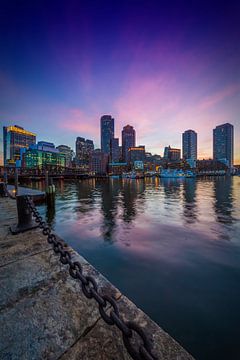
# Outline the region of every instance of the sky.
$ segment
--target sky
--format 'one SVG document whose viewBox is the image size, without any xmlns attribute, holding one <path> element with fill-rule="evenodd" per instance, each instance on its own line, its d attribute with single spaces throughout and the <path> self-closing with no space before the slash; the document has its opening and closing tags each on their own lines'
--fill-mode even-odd
<svg viewBox="0 0 240 360">
<path fill-rule="evenodd" d="M 198 132 L 198 155 L 199 159 L 212 157 L 212 131 L 215 126 L 228 122 L 234 125 L 235 137 L 234 155 L 236 164 L 240 164 L 240 1 L 170 0 L 166 1 L 116 0 L 109 1 L 53 0 L 49 1 L 1 0 L 0 25 L 0 126 L 17 124 L 37 134 L 37 140 L 51 141 L 56 145 L 65 144 L 75 148 L 75 140 L 77 136 L 93 139 L 96 147 L 100 146 L 100 117 L 104 114 L 111 114 L 115 120 L 115 137 L 121 137 L 122 127 L 127 124 L 134 126 L 138 145 L 146 145 L 146 151 L 163 155 L 164 146 L 181 147 L 181 133 L 189 128 Z M 0 139 L 2 152 L 2 130 Z"/>
</svg>

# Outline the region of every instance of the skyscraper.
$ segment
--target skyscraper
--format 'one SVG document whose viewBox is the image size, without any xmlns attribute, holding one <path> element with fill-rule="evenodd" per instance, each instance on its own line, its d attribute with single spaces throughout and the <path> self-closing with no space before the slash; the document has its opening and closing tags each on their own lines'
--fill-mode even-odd
<svg viewBox="0 0 240 360">
<path fill-rule="evenodd" d="M 233 165 L 234 157 L 234 128 L 232 124 L 226 123 L 227 124 L 220 125 L 213 129 L 213 158 L 216 160 L 226 161 L 228 166 L 230 167 Z"/>
<path fill-rule="evenodd" d="M 94 148 L 94 144 L 92 140 L 86 139 L 82 137 L 77 137 L 76 142 L 76 162 L 77 166 L 79 166 L 85 169 L 86 170 L 90 163 L 92 152 L 93 154 Z"/>
<path fill-rule="evenodd" d="M 111 149 L 111 141 L 114 137 L 114 118 L 111 117 L 111 115 L 103 115 L 100 120 L 101 130 L 101 151 L 106 154 L 110 155 Z"/>
<path fill-rule="evenodd" d="M 36 144 L 36 135 L 33 133 L 29 131 L 25 130 L 21 127 L 16 125 L 13 126 L 3 127 L 3 135 L 4 157 L 4 165 L 6 166 L 11 165 L 15 165 L 16 161 L 20 160 L 21 154 L 20 155 L 20 150 L 26 148 L 24 149 L 29 148 L 30 145 L 32 145 Z"/>
<path fill-rule="evenodd" d="M 191 130 L 186 130 L 182 135 L 182 155 L 184 160 L 189 160 L 195 162 L 197 159 L 197 134 L 195 131 Z"/>
<path fill-rule="evenodd" d="M 119 163 L 120 156 L 119 143 L 119 139 L 117 138 L 113 138 L 111 141 L 111 162 L 117 163 L 118 161 Z"/>
<path fill-rule="evenodd" d="M 122 134 L 122 153 L 123 161 L 127 162 L 129 161 L 128 156 L 128 149 L 131 147 L 135 147 L 136 145 L 136 135 L 135 131 L 133 127 L 129 125 L 125 125 L 127 126 L 123 127 Z"/>
</svg>

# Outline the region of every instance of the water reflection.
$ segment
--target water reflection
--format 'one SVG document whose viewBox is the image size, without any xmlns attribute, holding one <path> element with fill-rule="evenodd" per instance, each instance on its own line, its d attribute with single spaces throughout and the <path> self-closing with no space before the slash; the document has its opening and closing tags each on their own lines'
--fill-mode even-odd
<svg viewBox="0 0 240 360">
<path fill-rule="evenodd" d="M 217 221 L 221 223 L 230 224 L 233 222 L 232 214 L 233 206 L 232 204 L 233 200 L 232 188 L 233 178 L 229 176 L 227 177 L 222 177 L 220 182 L 219 179 L 215 179 L 214 183 L 215 203 L 214 202 Z"/>
<path fill-rule="evenodd" d="M 145 188 L 145 182 L 142 180 L 131 181 L 127 180 L 122 183 L 121 187 L 122 201 L 123 209 L 123 213 L 122 217 L 124 222 L 129 223 L 133 222 L 137 215 L 138 210 L 140 211 L 144 206 L 144 196 L 140 195 L 144 194 Z M 139 209 L 136 204 L 139 197 L 141 200 L 141 204 L 139 204 Z"/>
<path fill-rule="evenodd" d="M 196 179 L 186 179 L 183 184 L 183 201 L 184 199 L 183 206 L 183 214 L 184 218 L 188 224 L 194 224 L 197 220 L 197 211 L 196 194 L 197 184 Z"/>
<path fill-rule="evenodd" d="M 239 284 L 240 274 L 239 258 L 240 254 L 240 185 L 239 178 L 220 177 L 200 179 L 176 179 L 114 180 L 104 181 L 86 180 L 79 182 L 56 182 L 56 216 L 54 209 L 46 211 L 45 205 L 40 208 L 41 213 L 54 223 L 56 232 L 85 257 L 166 330 L 185 346 L 199 360 L 224 359 L 239 358 L 237 346 L 240 334 L 239 328 L 240 316 L 239 310 L 240 292 Z M 148 284 L 148 292 L 141 284 Z"/>
<path fill-rule="evenodd" d="M 118 182 L 113 182 L 109 182 L 99 183 L 98 185 L 101 189 L 101 206 L 103 217 L 103 222 L 101 228 L 102 238 L 106 241 L 110 243 L 114 241 L 114 234 L 116 227 L 116 220 L 118 208 L 118 204 L 119 192 L 120 191 Z"/>
</svg>

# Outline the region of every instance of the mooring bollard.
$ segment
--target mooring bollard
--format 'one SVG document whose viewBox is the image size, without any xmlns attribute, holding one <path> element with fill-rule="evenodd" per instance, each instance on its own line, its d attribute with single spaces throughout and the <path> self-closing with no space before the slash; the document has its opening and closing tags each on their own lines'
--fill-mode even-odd
<svg viewBox="0 0 240 360">
<path fill-rule="evenodd" d="M 10 228 L 12 234 L 17 234 L 38 227 L 38 225 L 32 218 L 32 214 L 26 202 L 25 197 L 24 195 L 17 195 L 16 198 L 18 217 L 18 224 L 14 225 L 13 224 Z"/>
<path fill-rule="evenodd" d="M 5 187 L 5 183 L 4 182 L 0 182 L 0 197 L 5 197 L 6 195 Z"/>
</svg>

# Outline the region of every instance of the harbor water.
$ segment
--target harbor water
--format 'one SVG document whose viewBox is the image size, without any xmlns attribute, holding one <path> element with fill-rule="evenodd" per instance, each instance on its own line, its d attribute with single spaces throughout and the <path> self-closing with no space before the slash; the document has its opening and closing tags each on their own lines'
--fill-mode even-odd
<svg viewBox="0 0 240 360">
<path fill-rule="evenodd" d="M 55 209 L 47 209 L 45 205 L 38 206 L 41 212 L 59 235 L 81 254 L 166 331 L 185 347 L 197 360 L 224 359 L 233 360 L 240 359 L 240 235 L 240 177 L 223 177 L 191 179 L 165 179 L 153 178 L 133 180 L 125 179 L 66 181 L 62 180 L 56 183 L 56 194 Z M 35 183 L 35 187 L 41 187 L 42 183 Z"/>
</svg>

